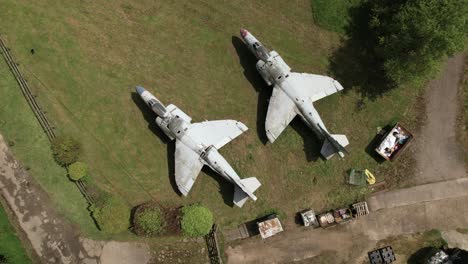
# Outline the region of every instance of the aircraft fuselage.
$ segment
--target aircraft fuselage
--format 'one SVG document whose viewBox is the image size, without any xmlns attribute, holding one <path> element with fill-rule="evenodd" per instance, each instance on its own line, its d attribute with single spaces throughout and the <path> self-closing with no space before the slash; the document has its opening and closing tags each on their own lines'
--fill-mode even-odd
<svg viewBox="0 0 468 264">
<path fill-rule="evenodd" d="M 235 184 L 240 182 L 240 177 L 222 155 L 212 146 L 206 146 L 200 142 L 197 142 L 185 133 L 190 129 L 191 122 L 191 118 L 180 109 L 171 104 L 166 107 L 149 92 L 145 90 L 137 90 L 141 97 L 157 115 L 155 122 L 168 137 L 172 140 L 176 139 L 178 140 L 190 149 L 199 155 L 201 161 L 208 166 L 214 171 L 230 182 Z"/>
<path fill-rule="evenodd" d="M 327 132 L 328 132 L 320 116 L 311 101 L 306 101 L 300 96 L 298 87 L 294 81 L 290 79 L 291 69 L 276 51 L 269 52 L 251 33 L 243 29 L 241 31 L 241 35 L 251 51 L 259 60 L 256 65 L 257 70 L 265 81 L 270 86 L 276 86 L 284 92 L 295 104 L 303 121 L 314 131 L 321 141 L 325 138 L 320 127 Z"/>
</svg>

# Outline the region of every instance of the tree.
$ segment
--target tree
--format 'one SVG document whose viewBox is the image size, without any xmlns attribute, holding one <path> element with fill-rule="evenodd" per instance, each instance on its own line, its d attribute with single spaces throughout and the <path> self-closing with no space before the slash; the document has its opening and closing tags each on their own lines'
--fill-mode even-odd
<svg viewBox="0 0 468 264">
<path fill-rule="evenodd" d="M 197 204 L 188 206 L 182 208 L 182 218 L 181 223 L 182 231 L 184 235 L 192 237 L 196 237 L 203 236 L 209 233 L 213 224 L 213 215 L 211 211 L 207 208 Z"/>
<path fill-rule="evenodd" d="M 0 264 L 7 264 L 7 262 L 8 264 L 7 259 L 4 255 L 0 254 Z"/>
<path fill-rule="evenodd" d="M 437 69 L 442 58 L 453 55 L 455 52 L 463 50 L 465 45 L 468 29 L 467 21 L 468 17 L 468 0 L 454 0 L 450 1 L 434 0 L 369 0 L 371 14 L 369 24 L 370 29 L 373 35 L 374 51 L 376 55 L 382 59 L 384 72 L 387 78 L 397 84 L 403 84 L 413 80 L 424 80 Z"/>
<path fill-rule="evenodd" d="M 129 228 L 130 220 L 130 210 L 126 203 L 121 199 L 117 197 L 113 196 L 108 196 L 99 201 L 98 201 L 96 205 L 91 208 L 92 214 L 98 225 L 99 229 L 107 233 L 113 234 L 118 233 L 124 231 Z"/>
<path fill-rule="evenodd" d="M 54 158 L 59 165 L 64 166 L 71 164 L 77 161 L 79 156 L 81 152 L 81 145 L 74 139 L 68 136 L 59 136 L 53 140 L 51 146 Z"/>
<path fill-rule="evenodd" d="M 87 166 L 85 163 L 81 162 L 76 162 L 70 165 L 68 170 L 70 179 L 74 180 L 72 181 L 77 181 L 81 179 L 86 176 L 87 176 L 88 170 Z"/>
<path fill-rule="evenodd" d="M 136 213 L 134 218 L 134 222 L 135 228 L 139 230 L 146 235 L 151 236 L 163 233 L 166 225 L 166 221 L 160 209 L 156 207 L 147 207 Z"/>
</svg>

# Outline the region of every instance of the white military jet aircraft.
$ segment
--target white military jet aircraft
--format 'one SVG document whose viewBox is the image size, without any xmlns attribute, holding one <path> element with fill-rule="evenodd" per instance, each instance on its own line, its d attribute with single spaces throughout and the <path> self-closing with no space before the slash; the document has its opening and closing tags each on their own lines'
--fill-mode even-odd
<svg viewBox="0 0 468 264">
<path fill-rule="evenodd" d="M 312 74 L 291 72 L 291 69 L 283 60 L 276 51 L 269 52 L 251 33 L 244 29 L 240 29 L 240 34 L 246 44 L 251 51 L 259 60 L 256 65 L 257 70 L 265 81 L 269 86 L 274 85 L 273 91 L 270 100 L 265 125 L 266 134 L 270 142 L 274 142 L 296 115 L 300 115 L 302 119 L 317 135 L 324 142 L 321 149 L 321 154 L 324 158 L 329 159 L 337 152 L 343 158 L 345 153 L 348 153 L 345 148 L 349 143 L 345 135 L 334 135 L 329 133 L 315 108 L 312 106 L 314 102 L 343 89 L 339 82 L 329 77 Z"/>
<path fill-rule="evenodd" d="M 239 207 L 242 207 L 249 197 L 254 201 L 258 199 L 253 193 L 262 185 L 255 177 L 241 179 L 230 165 L 218 151 L 223 146 L 244 132 L 248 129 L 243 123 L 233 120 L 206 121 L 199 123 L 191 123 L 191 118 L 176 106 L 171 104 L 166 107 L 149 92 L 142 87 L 137 86 L 136 91 L 149 107 L 157 114 L 156 123 L 171 140 L 176 140 L 175 161 L 175 180 L 179 190 L 184 196 L 187 196 L 204 165 L 208 165 L 213 170 L 235 185 L 234 204 Z"/>
</svg>

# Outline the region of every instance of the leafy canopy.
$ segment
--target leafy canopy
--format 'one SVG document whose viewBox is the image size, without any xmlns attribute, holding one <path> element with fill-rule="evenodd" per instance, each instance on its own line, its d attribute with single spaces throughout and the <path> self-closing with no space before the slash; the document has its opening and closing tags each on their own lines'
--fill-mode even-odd
<svg viewBox="0 0 468 264">
<path fill-rule="evenodd" d="M 139 213 L 135 216 L 135 225 L 142 229 L 145 234 L 150 236 L 159 234 L 163 233 L 166 223 L 164 216 L 159 208 L 154 207 L 152 208 L 148 208 L 143 211 Z"/>
<path fill-rule="evenodd" d="M 72 138 L 68 136 L 60 136 L 52 140 L 51 146 L 54 158 L 59 165 L 64 166 L 71 164 L 77 161 L 79 156 L 81 152 L 81 146 L 79 142 Z"/>
<path fill-rule="evenodd" d="M 412 80 L 423 80 L 436 71 L 442 58 L 453 55 L 456 51 L 463 51 L 468 31 L 468 0 L 443 1 L 439 0 L 415 0 L 411 1 L 401 0 L 369 0 L 371 16 L 369 26 L 374 36 L 375 53 L 383 59 L 383 67 L 388 79 L 398 84 L 403 84 Z"/>
<path fill-rule="evenodd" d="M 121 199 L 114 196 L 110 196 L 103 199 L 103 201 L 99 201 L 92 209 L 92 215 L 96 221 L 100 229 L 105 232 L 111 234 L 119 233 L 128 229 L 130 222 L 130 209 L 125 202 Z"/>
<path fill-rule="evenodd" d="M 85 163 L 81 162 L 76 162 L 70 165 L 68 170 L 70 179 L 74 180 L 75 181 L 79 180 L 86 176 L 87 176 L 88 170 L 87 166 Z"/>
<path fill-rule="evenodd" d="M 194 237 L 204 236 L 204 235 L 208 234 L 213 224 L 213 215 L 211 211 L 207 208 L 197 204 L 188 206 L 182 208 L 182 215 L 183 213 L 181 224 L 183 234 L 187 236 Z"/>
</svg>

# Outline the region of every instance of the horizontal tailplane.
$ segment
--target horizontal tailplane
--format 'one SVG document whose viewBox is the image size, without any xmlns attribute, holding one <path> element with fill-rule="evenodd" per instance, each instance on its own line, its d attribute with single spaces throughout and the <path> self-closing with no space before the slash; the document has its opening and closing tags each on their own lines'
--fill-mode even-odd
<svg viewBox="0 0 468 264">
<path fill-rule="evenodd" d="M 236 183 L 233 202 L 236 206 L 241 207 L 243 206 L 249 197 L 253 200 L 257 200 L 257 197 L 253 194 L 261 185 L 257 178 L 253 177 L 249 177 L 251 178 L 242 179 L 238 182 L 236 182 Z"/>
<path fill-rule="evenodd" d="M 345 135 L 330 135 L 328 134 L 322 146 L 321 151 L 321 155 L 327 160 L 331 158 L 334 154 L 339 153 L 340 157 L 344 157 L 344 154 L 348 154 L 348 151 L 344 148 L 350 143 Z"/>
</svg>

